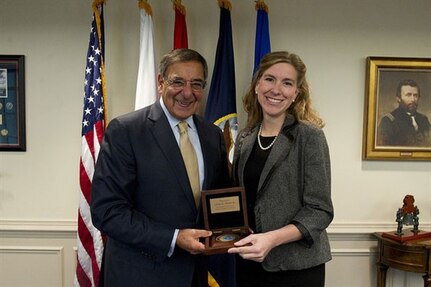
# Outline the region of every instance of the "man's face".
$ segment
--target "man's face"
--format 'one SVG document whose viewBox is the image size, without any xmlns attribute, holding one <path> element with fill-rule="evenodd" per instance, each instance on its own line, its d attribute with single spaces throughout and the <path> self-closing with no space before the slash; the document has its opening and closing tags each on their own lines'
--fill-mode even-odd
<svg viewBox="0 0 431 287">
<path fill-rule="evenodd" d="M 182 62 L 176 63 L 170 66 L 167 71 L 167 78 L 163 79 L 159 73 L 158 78 L 158 90 L 166 107 L 172 116 L 180 120 L 184 120 L 197 112 L 204 94 L 205 79 L 204 78 L 204 71 L 201 63 L 193 61 L 189 62 Z"/>
<path fill-rule="evenodd" d="M 418 88 L 407 85 L 401 87 L 401 89 L 400 98 L 398 98 L 399 106 L 410 112 L 416 112 L 416 111 L 418 104 L 419 95 Z"/>
</svg>

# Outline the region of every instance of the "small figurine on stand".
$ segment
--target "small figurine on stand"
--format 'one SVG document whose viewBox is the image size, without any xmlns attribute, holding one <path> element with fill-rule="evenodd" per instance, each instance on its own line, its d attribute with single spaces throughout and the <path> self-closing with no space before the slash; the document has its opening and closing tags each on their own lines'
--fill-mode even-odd
<svg viewBox="0 0 431 287">
<path fill-rule="evenodd" d="M 402 229 L 404 224 L 405 225 L 413 225 L 412 233 L 416 233 L 418 232 L 419 220 L 418 213 L 419 215 L 419 210 L 416 205 L 415 207 L 414 204 L 414 197 L 411 195 L 406 195 L 404 198 L 402 208 L 399 208 L 396 215 L 396 222 L 398 222 L 398 225 L 396 234 L 400 236 L 403 235 Z"/>
<path fill-rule="evenodd" d="M 427 237 L 431 237 L 431 232 L 426 232 L 419 229 L 419 211 L 418 207 L 414 205 L 415 200 L 413 195 L 406 195 L 403 200 L 403 206 L 397 210 L 396 215 L 396 222 L 398 223 L 397 230 L 393 232 L 384 232 L 381 236 L 395 240 L 399 242 L 403 242 Z M 413 228 L 410 230 L 403 230 L 403 225 L 413 225 Z"/>
</svg>

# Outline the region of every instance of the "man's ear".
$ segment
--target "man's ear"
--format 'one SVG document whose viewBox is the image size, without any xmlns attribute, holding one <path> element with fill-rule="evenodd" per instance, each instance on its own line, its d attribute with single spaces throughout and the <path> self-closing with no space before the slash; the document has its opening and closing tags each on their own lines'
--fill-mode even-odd
<svg viewBox="0 0 431 287">
<path fill-rule="evenodd" d="M 162 87 L 164 80 L 160 73 L 157 76 L 157 89 L 159 94 L 161 93 L 162 89 Z"/>
<path fill-rule="evenodd" d="M 162 75 L 159 73 L 157 76 L 157 83 L 159 86 L 162 85 L 163 81 L 164 81 Z"/>
</svg>

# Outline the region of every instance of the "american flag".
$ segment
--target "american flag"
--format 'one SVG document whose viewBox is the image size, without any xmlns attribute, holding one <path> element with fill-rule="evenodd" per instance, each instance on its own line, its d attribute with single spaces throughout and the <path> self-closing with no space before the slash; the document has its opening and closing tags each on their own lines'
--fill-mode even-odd
<svg viewBox="0 0 431 287">
<path fill-rule="evenodd" d="M 80 185 L 78 219 L 77 254 L 77 263 L 74 286 L 87 287 L 99 286 L 99 279 L 102 261 L 102 257 L 104 248 L 104 236 L 93 226 L 90 211 L 91 191 L 92 181 L 95 165 L 100 148 L 100 144 L 105 130 L 105 103 L 104 99 L 105 93 L 103 51 L 104 44 L 103 29 L 103 1 L 99 1 L 95 0 L 93 4 L 93 16 L 85 72 L 84 99 L 83 109 L 82 128 L 81 156 L 80 161 Z"/>
</svg>

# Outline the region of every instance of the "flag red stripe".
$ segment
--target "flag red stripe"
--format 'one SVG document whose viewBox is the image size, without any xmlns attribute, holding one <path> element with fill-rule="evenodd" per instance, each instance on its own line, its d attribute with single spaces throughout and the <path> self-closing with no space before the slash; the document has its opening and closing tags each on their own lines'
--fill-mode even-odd
<svg viewBox="0 0 431 287">
<path fill-rule="evenodd" d="M 95 282 L 95 286 L 98 286 L 99 270 L 100 272 L 99 267 L 96 261 L 96 256 L 94 247 L 93 242 L 93 237 L 90 232 L 86 227 L 86 225 L 83 220 L 81 216 L 79 216 L 78 219 L 78 231 L 79 237 L 84 247 L 91 259 L 92 270 L 93 274 L 93 278 Z"/>
<path fill-rule="evenodd" d="M 94 145 L 94 133 L 95 132 L 91 131 L 89 132 L 88 132 L 84 135 L 86 142 L 87 145 L 91 155 L 93 158 L 94 161 L 95 150 Z M 97 125 L 97 124 L 98 123 L 94 124 Z M 99 143 L 101 141 L 100 139 Z"/>
<path fill-rule="evenodd" d="M 104 122 L 100 121 L 99 121 L 95 123 L 95 131 L 97 139 L 99 144 L 103 141 L 102 140 L 104 133 Z M 95 148 L 93 143 L 92 147 L 92 151 L 91 149 L 93 155 L 98 155 L 95 152 Z"/>
<path fill-rule="evenodd" d="M 91 283 L 90 279 L 89 279 L 79 263 L 78 261 L 76 272 L 76 277 L 79 284 L 79 286 L 85 287 L 90 286 L 92 286 Z"/>
<path fill-rule="evenodd" d="M 183 48 L 188 48 L 188 41 L 187 32 L 186 21 L 185 16 L 179 9 L 175 8 L 175 16 L 174 37 L 174 49 Z"/>
<path fill-rule="evenodd" d="M 91 186 L 92 184 L 83 165 L 82 160 L 80 162 L 80 184 L 83 196 L 84 196 L 89 206 L 91 199 Z"/>
</svg>

